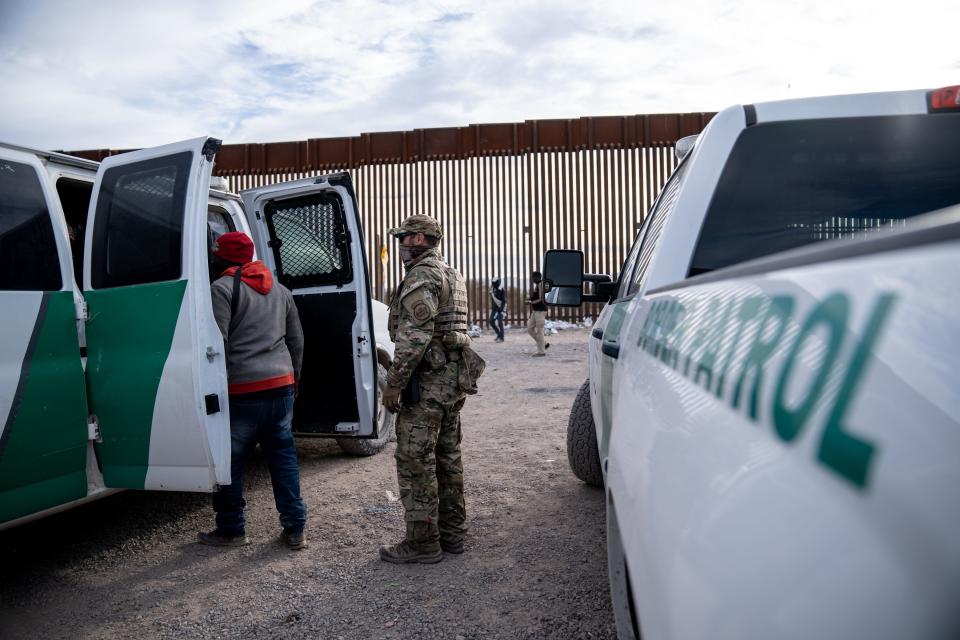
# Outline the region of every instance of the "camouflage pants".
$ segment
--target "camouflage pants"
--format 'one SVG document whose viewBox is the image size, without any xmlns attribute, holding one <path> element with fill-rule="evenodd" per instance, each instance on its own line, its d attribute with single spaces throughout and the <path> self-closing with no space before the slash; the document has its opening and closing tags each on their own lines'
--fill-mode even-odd
<svg viewBox="0 0 960 640">
<path fill-rule="evenodd" d="M 462 461 L 460 449 L 461 435 L 460 411 L 466 398 L 457 385 L 458 362 L 450 362 L 436 372 L 421 373 L 421 398 L 419 403 L 401 408 L 396 424 L 397 438 L 396 456 L 399 488 L 407 525 L 407 540 L 419 546 L 435 546 L 441 538 L 451 541 L 461 540 L 466 532 Z"/>
</svg>

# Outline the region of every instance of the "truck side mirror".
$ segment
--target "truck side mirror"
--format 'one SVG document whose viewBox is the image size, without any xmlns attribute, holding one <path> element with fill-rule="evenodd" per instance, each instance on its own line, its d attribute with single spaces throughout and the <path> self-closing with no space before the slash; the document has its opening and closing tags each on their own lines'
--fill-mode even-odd
<svg viewBox="0 0 960 640">
<path fill-rule="evenodd" d="M 548 250 L 544 256 L 543 279 L 542 285 L 544 302 L 549 305 L 554 306 L 576 307 L 582 303 L 583 293 L 583 273 L 584 257 L 582 252 L 578 250 Z"/>
</svg>

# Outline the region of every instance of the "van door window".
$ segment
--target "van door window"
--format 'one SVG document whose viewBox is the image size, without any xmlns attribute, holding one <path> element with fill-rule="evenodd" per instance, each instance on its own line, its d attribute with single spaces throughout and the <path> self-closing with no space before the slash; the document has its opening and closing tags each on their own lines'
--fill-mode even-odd
<svg viewBox="0 0 960 640">
<path fill-rule="evenodd" d="M 289 288 L 334 284 L 340 285 L 352 281 L 352 268 L 348 253 L 349 243 L 342 203 L 337 195 L 316 194 L 304 197 L 272 202 L 264 208 L 271 238 L 270 245 L 273 249 L 279 281 Z"/>
<path fill-rule="evenodd" d="M 0 272 L 3 276 L 0 280 L 0 289 L 27 291 L 59 291 L 62 287 L 61 267 L 49 211 L 36 170 L 29 165 L 0 159 Z"/>
<path fill-rule="evenodd" d="M 181 243 L 187 186 L 191 164 L 191 152 L 176 154 L 111 168 L 104 173 L 101 191 L 97 202 L 91 264 L 91 284 L 96 289 L 179 279 L 182 271 Z"/>
</svg>

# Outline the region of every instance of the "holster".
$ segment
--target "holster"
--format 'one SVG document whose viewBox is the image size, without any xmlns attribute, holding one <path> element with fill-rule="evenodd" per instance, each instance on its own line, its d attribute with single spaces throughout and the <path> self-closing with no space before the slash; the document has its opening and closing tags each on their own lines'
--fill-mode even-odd
<svg viewBox="0 0 960 640">
<path fill-rule="evenodd" d="M 416 404 L 420 401 L 421 395 L 421 388 L 419 376 L 419 372 L 415 371 L 410 377 L 406 386 L 401 391 L 401 403 L 405 406 Z"/>
</svg>

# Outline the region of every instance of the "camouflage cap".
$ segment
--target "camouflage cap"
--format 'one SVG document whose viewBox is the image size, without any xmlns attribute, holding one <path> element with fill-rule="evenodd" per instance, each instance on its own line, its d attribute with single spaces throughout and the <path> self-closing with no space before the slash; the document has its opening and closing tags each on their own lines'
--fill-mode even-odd
<svg viewBox="0 0 960 640">
<path fill-rule="evenodd" d="M 408 234 L 423 233 L 424 235 L 442 238 L 443 234 L 439 223 L 435 218 L 425 215 L 412 215 L 404 219 L 400 227 L 389 229 L 388 233 L 393 236 L 398 237 Z"/>
</svg>

